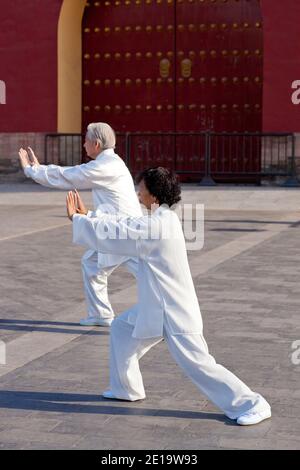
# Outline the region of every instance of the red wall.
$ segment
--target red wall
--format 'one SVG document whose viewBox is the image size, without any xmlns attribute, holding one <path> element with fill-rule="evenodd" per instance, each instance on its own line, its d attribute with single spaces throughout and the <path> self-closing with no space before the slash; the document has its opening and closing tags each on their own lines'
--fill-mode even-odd
<svg viewBox="0 0 300 470">
<path fill-rule="evenodd" d="M 57 130 L 57 26 L 62 0 L 0 0 L 0 79 L 5 81 L 7 89 L 7 105 L 0 105 L 0 132 L 52 132 Z M 294 80 L 300 80 L 300 0 L 261 0 L 264 25 L 264 84 L 263 131 L 300 131 L 300 105 L 294 105 L 291 100 L 292 90 L 291 85 Z"/>
<path fill-rule="evenodd" d="M 300 105 L 294 105 L 291 100 L 291 96 L 293 92 L 291 85 L 293 81 L 300 80 L 300 0 L 261 0 L 264 26 L 264 81 L 263 116 L 263 127 L 264 131 L 291 131 L 300 132 Z"/>
<path fill-rule="evenodd" d="M 62 0 L 0 0 L 0 79 L 6 82 L 6 105 L 0 105 L 0 132 L 49 132 L 57 130 L 57 26 Z"/>
</svg>

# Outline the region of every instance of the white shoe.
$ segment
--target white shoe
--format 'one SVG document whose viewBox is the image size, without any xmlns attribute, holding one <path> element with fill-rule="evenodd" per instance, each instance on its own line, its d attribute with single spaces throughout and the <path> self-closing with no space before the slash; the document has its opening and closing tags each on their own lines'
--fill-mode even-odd
<svg viewBox="0 0 300 470">
<path fill-rule="evenodd" d="M 109 390 L 105 391 L 104 391 L 101 396 L 108 399 L 117 399 L 117 397 Z"/>
<path fill-rule="evenodd" d="M 140 398 L 133 400 L 121 398 L 115 396 L 110 390 L 107 390 L 103 392 L 101 396 L 104 398 L 109 399 L 115 400 L 130 401 L 138 401 L 144 399 L 145 397 Z"/>
<path fill-rule="evenodd" d="M 80 325 L 83 326 L 105 326 L 109 327 L 111 324 L 114 318 L 105 318 L 87 317 L 89 318 L 81 319 L 80 321 Z"/>
<path fill-rule="evenodd" d="M 237 420 L 237 424 L 242 425 L 252 425 L 260 423 L 260 422 L 271 417 L 271 410 L 270 408 L 266 408 L 266 409 L 259 412 L 251 411 L 249 411 L 241 415 Z"/>
</svg>

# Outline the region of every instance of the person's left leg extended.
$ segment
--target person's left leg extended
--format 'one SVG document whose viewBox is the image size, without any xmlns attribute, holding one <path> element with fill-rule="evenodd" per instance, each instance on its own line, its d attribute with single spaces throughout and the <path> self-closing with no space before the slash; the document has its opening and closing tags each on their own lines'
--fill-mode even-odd
<svg viewBox="0 0 300 470">
<path fill-rule="evenodd" d="M 207 397 L 231 419 L 236 419 L 241 417 L 247 412 L 247 416 L 243 421 L 242 417 L 239 424 L 256 424 L 255 420 L 259 422 L 266 418 L 271 416 L 270 404 L 259 394 L 254 392 L 236 376 L 220 364 L 217 364 L 214 358 L 209 354 L 208 347 L 202 334 L 186 334 L 172 335 L 166 325 L 165 330 L 165 336 L 170 352 L 177 363 L 183 369 L 186 374 Z"/>
</svg>

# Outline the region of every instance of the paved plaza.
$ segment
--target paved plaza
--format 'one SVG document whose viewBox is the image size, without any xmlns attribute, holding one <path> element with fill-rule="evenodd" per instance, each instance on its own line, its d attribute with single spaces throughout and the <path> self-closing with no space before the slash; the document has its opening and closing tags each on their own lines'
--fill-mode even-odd
<svg viewBox="0 0 300 470">
<path fill-rule="evenodd" d="M 300 449 L 300 370 L 292 344 L 300 338 L 300 193 L 298 189 L 241 188 L 207 189 L 196 186 L 185 186 L 183 192 L 184 202 L 205 203 L 205 241 L 203 250 L 189 253 L 189 259 L 204 322 L 204 333 L 211 352 L 218 361 L 267 398 L 273 408 L 273 417 L 256 426 L 240 427 L 214 407 L 183 374 L 171 357 L 164 341 L 155 347 L 142 359 L 141 364 L 147 399 L 134 403 L 104 400 L 99 394 L 108 386 L 108 362 L 109 328 L 83 328 L 77 323 L 85 314 L 80 265 L 83 248 L 72 245 L 72 227 L 65 215 L 65 192 L 48 190 L 30 183 L 12 185 L 0 184 L 0 340 L 6 344 L 6 365 L 0 365 L 0 449 Z M 110 297 L 116 313 L 120 313 L 136 301 L 136 285 L 132 276 L 121 268 L 114 272 L 109 281 Z M 91 201 L 89 192 L 82 192 L 87 204 Z"/>
</svg>

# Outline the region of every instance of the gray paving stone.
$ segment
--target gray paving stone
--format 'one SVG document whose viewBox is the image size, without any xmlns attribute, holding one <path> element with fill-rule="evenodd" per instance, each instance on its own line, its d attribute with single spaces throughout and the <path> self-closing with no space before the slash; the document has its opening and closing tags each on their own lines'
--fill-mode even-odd
<svg viewBox="0 0 300 470">
<path fill-rule="evenodd" d="M 111 402 L 100 397 L 101 391 L 107 387 L 109 378 L 108 364 L 109 331 L 95 328 L 89 332 L 78 325 L 79 313 L 85 315 L 81 282 L 80 259 L 83 249 L 71 245 L 71 228 L 69 224 L 44 232 L 36 232 L 26 237 L 0 241 L 0 338 L 8 343 L 32 332 L 38 334 L 46 331 L 49 336 L 79 334 L 76 338 L 1 377 L 0 382 L 0 448 L 9 449 L 162 449 L 295 449 L 300 447 L 300 366 L 291 363 L 292 342 L 300 338 L 300 298 L 299 227 L 281 207 L 282 211 L 211 211 L 206 213 L 204 250 L 189 254 L 192 271 L 202 267 L 204 255 L 233 241 L 237 242 L 247 233 L 254 234 L 282 227 L 281 217 L 287 214 L 286 231 L 275 232 L 271 238 L 219 264 L 203 274 L 193 276 L 204 320 L 204 332 L 211 351 L 218 361 L 234 372 L 250 386 L 265 395 L 273 407 L 273 418 L 252 428 L 242 428 L 224 417 L 187 379 L 171 358 L 165 343 L 161 343 L 150 351 L 141 362 L 147 399 L 139 403 Z M 41 196 L 49 198 L 33 206 L 29 204 L 32 196 L 28 190 L 26 206 L 2 204 L 0 187 L 0 238 L 65 223 L 64 195 L 45 191 Z M 133 277 L 120 267 L 110 278 L 109 286 L 117 315 L 135 300 Z"/>
</svg>

